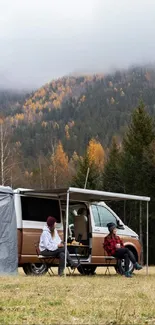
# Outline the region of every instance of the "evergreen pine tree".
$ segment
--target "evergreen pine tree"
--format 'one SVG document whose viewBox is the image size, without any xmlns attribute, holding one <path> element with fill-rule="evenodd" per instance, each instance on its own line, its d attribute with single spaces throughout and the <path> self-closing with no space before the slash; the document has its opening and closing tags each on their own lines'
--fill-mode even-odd
<svg viewBox="0 0 155 325">
<path fill-rule="evenodd" d="M 155 133 L 154 129 L 153 120 L 146 111 L 144 107 L 144 103 L 141 101 L 138 107 L 133 113 L 131 123 L 125 136 L 123 142 L 123 150 L 121 163 L 122 175 L 122 181 L 125 185 L 125 191 L 129 193 L 137 194 L 148 194 L 148 187 L 149 185 L 147 181 L 147 174 L 145 178 L 144 174 L 146 167 L 146 158 L 144 164 L 144 158 L 147 154 L 147 151 L 152 142 L 155 138 Z"/>
<path fill-rule="evenodd" d="M 120 192 L 122 188 L 122 186 L 120 180 L 120 150 L 117 141 L 115 137 L 113 137 L 111 146 L 108 157 L 107 161 L 105 164 L 104 168 L 103 177 L 102 190 L 114 192 Z"/>
</svg>

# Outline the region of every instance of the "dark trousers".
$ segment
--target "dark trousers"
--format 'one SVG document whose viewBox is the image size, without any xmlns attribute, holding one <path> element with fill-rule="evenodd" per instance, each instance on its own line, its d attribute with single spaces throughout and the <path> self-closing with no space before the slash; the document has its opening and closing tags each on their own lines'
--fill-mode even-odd
<svg viewBox="0 0 155 325">
<path fill-rule="evenodd" d="M 113 256 L 117 258 L 118 259 L 124 259 L 125 261 L 125 272 L 129 271 L 129 266 L 130 260 L 134 265 L 136 262 L 136 260 L 133 253 L 127 248 L 118 248 Z"/>
<path fill-rule="evenodd" d="M 58 258 L 59 260 L 58 274 L 61 275 L 63 274 L 65 263 L 65 249 L 66 248 L 63 247 L 59 248 L 53 251 L 51 251 L 47 249 L 43 251 L 41 251 L 41 254 L 44 256 L 50 256 Z M 69 266 L 73 266 L 74 263 L 71 257 L 70 256 L 68 250 L 67 252 L 67 263 Z"/>
</svg>

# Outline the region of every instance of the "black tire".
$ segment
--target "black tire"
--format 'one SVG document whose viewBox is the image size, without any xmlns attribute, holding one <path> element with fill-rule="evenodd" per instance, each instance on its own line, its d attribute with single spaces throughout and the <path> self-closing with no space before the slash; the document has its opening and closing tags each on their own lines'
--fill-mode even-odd
<svg viewBox="0 0 155 325">
<path fill-rule="evenodd" d="M 77 268 L 79 272 L 79 273 L 83 275 L 95 275 L 95 271 L 97 267 L 95 266 L 85 266 L 81 265 Z"/>
<path fill-rule="evenodd" d="M 118 260 L 117 263 L 114 267 L 117 273 L 123 275 L 125 273 L 124 260 L 123 258 L 122 260 Z M 129 269 L 130 273 L 133 273 L 134 269 L 134 266 L 132 262 L 130 260 Z"/>
<path fill-rule="evenodd" d="M 24 273 L 27 275 L 36 275 L 38 276 L 46 274 L 48 270 L 48 266 L 46 264 L 36 263 L 31 263 L 27 264 L 24 264 L 23 267 Z"/>
</svg>

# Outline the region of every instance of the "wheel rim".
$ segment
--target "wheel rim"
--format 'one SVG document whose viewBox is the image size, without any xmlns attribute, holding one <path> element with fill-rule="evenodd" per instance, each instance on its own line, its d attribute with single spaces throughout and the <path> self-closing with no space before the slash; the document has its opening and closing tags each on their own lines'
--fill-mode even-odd
<svg viewBox="0 0 155 325">
<path fill-rule="evenodd" d="M 123 270 L 124 273 L 125 271 L 125 263 L 124 259 L 122 260 L 121 261 L 121 266 Z M 132 272 L 134 267 L 133 268 L 133 264 L 130 260 L 129 267 L 129 271 Z"/>
<path fill-rule="evenodd" d="M 31 265 L 31 269 L 33 273 L 38 274 L 43 273 L 41 272 L 45 271 L 46 268 L 44 264 L 32 263 Z"/>
</svg>

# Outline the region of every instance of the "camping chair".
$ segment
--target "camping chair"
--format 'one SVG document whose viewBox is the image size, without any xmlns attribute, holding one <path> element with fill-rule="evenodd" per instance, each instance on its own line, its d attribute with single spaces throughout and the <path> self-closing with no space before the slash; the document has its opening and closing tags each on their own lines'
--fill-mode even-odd
<svg viewBox="0 0 155 325">
<path fill-rule="evenodd" d="M 109 267 L 111 266 L 115 266 L 110 264 L 112 263 L 112 262 L 115 258 L 117 262 L 116 265 L 118 269 L 121 270 L 121 266 L 120 268 L 121 263 L 121 259 L 116 259 L 116 257 L 105 255 L 107 256 L 103 256 L 103 258 L 104 258 L 106 262 L 106 265 L 105 276 L 106 274 L 111 275 Z M 123 273 L 124 272 L 120 272 L 120 270 L 119 273 L 116 269 L 116 273 L 118 273 L 122 275 Z"/>
<path fill-rule="evenodd" d="M 106 262 L 106 265 L 105 276 L 106 274 L 111 275 L 109 267 L 111 266 L 111 262 L 115 259 L 113 256 L 109 256 L 107 255 L 102 257 L 104 258 Z"/>
<path fill-rule="evenodd" d="M 54 273 L 51 267 L 51 264 L 54 264 L 54 262 L 56 259 L 56 257 L 54 256 L 44 256 L 40 254 L 39 246 L 39 242 L 36 242 L 35 245 L 36 255 L 37 253 L 38 258 L 42 264 L 43 264 L 48 268 L 48 272 L 50 276 L 53 275 L 54 275 Z"/>
<path fill-rule="evenodd" d="M 55 264 L 54 263 L 57 258 L 58 257 L 52 256 L 44 256 L 40 254 L 39 246 L 39 242 L 36 242 L 35 244 L 35 248 L 38 258 L 42 264 L 43 264 L 48 268 L 47 272 L 48 272 L 50 276 L 53 275 L 55 275 L 52 269 L 51 264 Z M 69 274 L 69 275 L 73 275 L 75 271 L 75 269 L 72 270 L 69 266 L 67 266 Z"/>
</svg>

